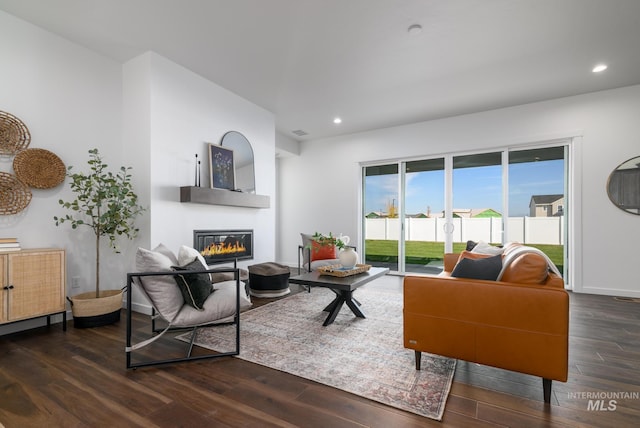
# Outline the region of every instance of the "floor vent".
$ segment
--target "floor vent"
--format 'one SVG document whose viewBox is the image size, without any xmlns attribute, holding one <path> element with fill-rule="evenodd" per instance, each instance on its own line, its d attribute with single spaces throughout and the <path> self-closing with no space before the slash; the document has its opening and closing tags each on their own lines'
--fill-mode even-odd
<svg viewBox="0 0 640 428">
<path fill-rule="evenodd" d="M 615 300 L 629 302 L 640 303 L 640 298 L 622 297 L 614 297 Z"/>
</svg>

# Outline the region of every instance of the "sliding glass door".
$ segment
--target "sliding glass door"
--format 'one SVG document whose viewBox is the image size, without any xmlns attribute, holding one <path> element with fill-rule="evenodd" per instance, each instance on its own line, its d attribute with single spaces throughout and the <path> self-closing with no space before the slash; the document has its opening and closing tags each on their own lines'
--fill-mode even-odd
<svg viewBox="0 0 640 428">
<path fill-rule="evenodd" d="M 502 222 L 504 213 L 502 152 L 487 153 L 453 156 L 453 204 L 451 220 L 452 226 L 452 239 L 455 249 L 460 249 L 468 241 L 484 241 L 488 243 L 502 244 Z"/>
<path fill-rule="evenodd" d="M 365 263 L 376 266 L 387 267 L 392 271 L 401 272 L 398 254 L 401 226 L 399 214 L 400 193 L 400 186 L 399 163 L 363 167 L 363 217 L 364 247 L 359 251 Z"/>
<path fill-rule="evenodd" d="M 403 161 L 363 167 L 363 260 L 369 264 L 388 267 L 398 273 L 440 273 L 444 252 L 458 252 L 464 249 L 467 241 L 484 241 L 498 245 L 511 241 L 519 242 L 539 248 L 547 254 L 561 270 L 567 268 L 567 243 L 568 167 L 569 142 L 562 142 L 535 148 L 451 155 L 435 158 Z"/>
<path fill-rule="evenodd" d="M 509 221 L 506 226 L 506 241 L 522 242 L 540 249 L 545 252 L 562 272 L 567 268 L 565 250 L 567 227 L 566 221 L 567 217 L 568 157 L 568 147 L 564 145 L 525 150 L 509 150 Z"/>
<path fill-rule="evenodd" d="M 403 189 L 404 227 L 404 244 L 399 250 L 404 256 L 404 272 L 438 274 L 442 269 L 442 262 L 444 253 L 445 239 L 444 226 L 446 221 L 445 212 L 445 158 L 440 158 L 411 161 L 404 163 L 405 176 Z"/>
</svg>

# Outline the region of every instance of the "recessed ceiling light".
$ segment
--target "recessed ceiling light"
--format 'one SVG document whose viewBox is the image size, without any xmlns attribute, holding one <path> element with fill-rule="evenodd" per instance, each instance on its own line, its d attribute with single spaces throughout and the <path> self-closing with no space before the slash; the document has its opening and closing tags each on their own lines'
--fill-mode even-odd
<svg viewBox="0 0 640 428">
<path fill-rule="evenodd" d="M 422 31 L 422 26 L 418 24 L 414 24 L 408 27 L 408 32 L 413 35 L 417 35 L 421 33 Z"/>
<path fill-rule="evenodd" d="M 342 123 L 342 119 L 338 117 L 337 117 L 333 119 L 333 123 L 335 124 L 339 124 Z"/>
<path fill-rule="evenodd" d="M 592 72 L 597 73 L 601 72 L 607 69 L 609 67 L 605 64 L 597 64 L 592 70 Z"/>
</svg>

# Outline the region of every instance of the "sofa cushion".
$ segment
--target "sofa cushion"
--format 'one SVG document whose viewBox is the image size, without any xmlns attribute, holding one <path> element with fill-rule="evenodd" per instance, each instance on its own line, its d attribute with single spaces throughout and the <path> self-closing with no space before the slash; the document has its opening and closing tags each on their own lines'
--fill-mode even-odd
<svg viewBox="0 0 640 428">
<path fill-rule="evenodd" d="M 202 312 L 189 305 L 184 305 L 173 324 L 175 326 L 185 327 L 210 323 L 216 324 L 232 322 L 235 315 L 236 303 L 236 281 L 224 281 L 214 285 L 215 293 L 205 300 Z M 240 286 L 240 310 L 244 311 L 252 306 L 251 299 L 245 294 L 244 287 Z"/>
<path fill-rule="evenodd" d="M 452 277 L 486 280 L 496 280 L 502 268 L 502 259 L 501 255 L 494 255 L 496 256 L 491 256 L 475 258 L 469 257 L 461 257 L 451 273 Z"/>
</svg>

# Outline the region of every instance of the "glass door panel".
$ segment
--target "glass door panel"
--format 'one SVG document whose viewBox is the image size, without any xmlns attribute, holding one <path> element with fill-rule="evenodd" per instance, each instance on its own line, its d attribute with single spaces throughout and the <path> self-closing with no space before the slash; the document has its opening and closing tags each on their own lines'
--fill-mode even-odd
<svg viewBox="0 0 640 428">
<path fill-rule="evenodd" d="M 439 274 L 442 270 L 445 238 L 442 228 L 445 212 L 444 182 L 445 178 L 445 165 L 444 158 L 410 161 L 405 163 L 404 198 L 404 239 L 405 272 Z"/>
<path fill-rule="evenodd" d="M 364 167 L 363 196 L 364 215 L 363 224 L 364 248 L 358 250 L 364 263 L 381 267 L 387 267 L 392 271 L 399 271 L 398 249 L 401 226 L 399 216 L 399 163 L 385 165 Z"/>
<path fill-rule="evenodd" d="M 564 145 L 538 149 L 509 151 L 509 214 L 506 241 L 513 241 L 536 247 L 545 252 L 562 272 L 566 272 L 565 257 L 567 199 L 565 190 L 567 186 L 566 174 L 567 166 Z"/>
<path fill-rule="evenodd" d="M 453 157 L 453 206 L 452 210 L 453 240 L 453 249 L 455 253 L 465 249 L 467 241 L 483 241 L 496 244 L 502 244 L 503 181 L 502 152 L 495 152 L 458 156 Z"/>
</svg>

